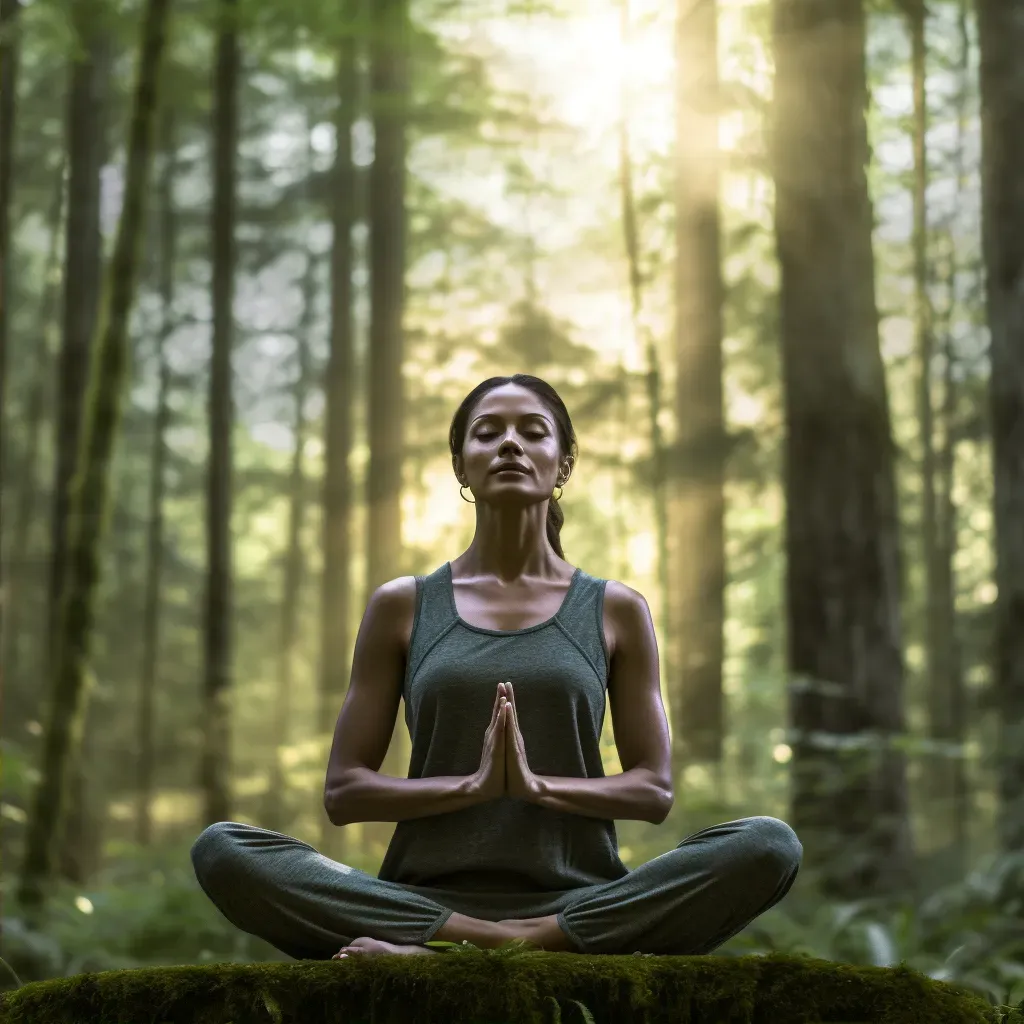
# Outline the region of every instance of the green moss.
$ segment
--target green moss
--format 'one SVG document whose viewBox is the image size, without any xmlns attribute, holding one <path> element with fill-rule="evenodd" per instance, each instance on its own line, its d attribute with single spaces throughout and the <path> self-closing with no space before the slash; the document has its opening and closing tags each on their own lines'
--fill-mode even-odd
<svg viewBox="0 0 1024 1024">
<path fill-rule="evenodd" d="M 1002 1015 L 977 994 L 930 978 L 908 967 L 876 968 L 777 954 L 731 958 L 714 956 L 672 957 L 598 956 L 530 950 L 502 956 L 473 949 L 456 955 L 355 957 L 350 960 L 164 967 L 102 972 L 27 984 L 0 997 L 0 1021 L 4 1024 L 370 1024 L 584 1024 L 590 1020 L 597 1024 L 772 1024 L 833 1022 L 837 1024 L 966 1024 L 971 1021 L 998 1024 Z"/>
</svg>

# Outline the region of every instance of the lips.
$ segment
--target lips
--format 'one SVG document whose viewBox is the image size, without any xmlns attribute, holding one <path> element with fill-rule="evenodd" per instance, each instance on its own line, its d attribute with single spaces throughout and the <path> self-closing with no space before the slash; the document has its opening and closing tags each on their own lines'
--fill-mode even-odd
<svg viewBox="0 0 1024 1024">
<path fill-rule="evenodd" d="M 525 475 L 527 471 L 525 467 L 517 465 L 502 465 L 497 467 L 492 471 L 493 473 L 510 472 L 517 472 Z"/>
</svg>

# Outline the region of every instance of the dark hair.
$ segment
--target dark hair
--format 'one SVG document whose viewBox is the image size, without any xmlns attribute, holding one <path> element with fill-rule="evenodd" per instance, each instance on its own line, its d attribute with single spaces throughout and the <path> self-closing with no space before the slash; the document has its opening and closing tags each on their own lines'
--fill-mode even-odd
<svg viewBox="0 0 1024 1024">
<path fill-rule="evenodd" d="M 481 382 L 465 397 L 455 413 L 450 427 L 449 442 L 452 455 L 461 455 L 470 416 L 477 403 L 485 394 L 498 387 L 513 384 L 534 392 L 544 403 L 555 419 L 558 433 L 562 458 L 572 455 L 575 460 L 578 451 L 576 439 L 570 417 L 562 400 L 555 390 L 545 381 L 532 375 L 516 373 L 510 376 L 496 376 Z M 546 526 L 547 537 L 559 557 L 565 558 L 560 541 L 560 531 L 564 521 L 564 514 L 556 499 L 552 498 L 548 506 Z"/>
</svg>

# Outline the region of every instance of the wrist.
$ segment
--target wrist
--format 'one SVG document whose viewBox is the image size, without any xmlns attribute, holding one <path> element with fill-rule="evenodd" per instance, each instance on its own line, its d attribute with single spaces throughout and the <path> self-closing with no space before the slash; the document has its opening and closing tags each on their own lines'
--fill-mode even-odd
<svg viewBox="0 0 1024 1024">
<path fill-rule="evenodd" d="M 531 774 L 528 780 L 527 793 L 527 802 L 535 804 L 540 804 L 545 792 L 544 780 L 542 776 Z"/>
</svg>

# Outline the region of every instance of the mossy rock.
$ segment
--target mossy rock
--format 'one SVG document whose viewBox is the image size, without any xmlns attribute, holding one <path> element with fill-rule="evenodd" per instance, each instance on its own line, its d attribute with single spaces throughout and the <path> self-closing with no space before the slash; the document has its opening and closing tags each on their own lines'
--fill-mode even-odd
<svg viewBox="0 0 1024 1024">
<path fill-rule="evenodd" d="M 107 971 L 27 984 L 0 997 L 0 1021 L 4 1024 L 339 1024 L 640 1024 L 804 1024 L 830 1022 L 834 1024 L 958 1024 L 1011 1021 L 977 994 L 930 978 L 908 967 L 879 968 L 777 954 L 738 957 L 694 956 L 615 956 L 531 951 L 498 957 L 487 951 L 466 951 L 458 955 L 354 957 L 345 961 L 180 966 Z"/>
</svg>

